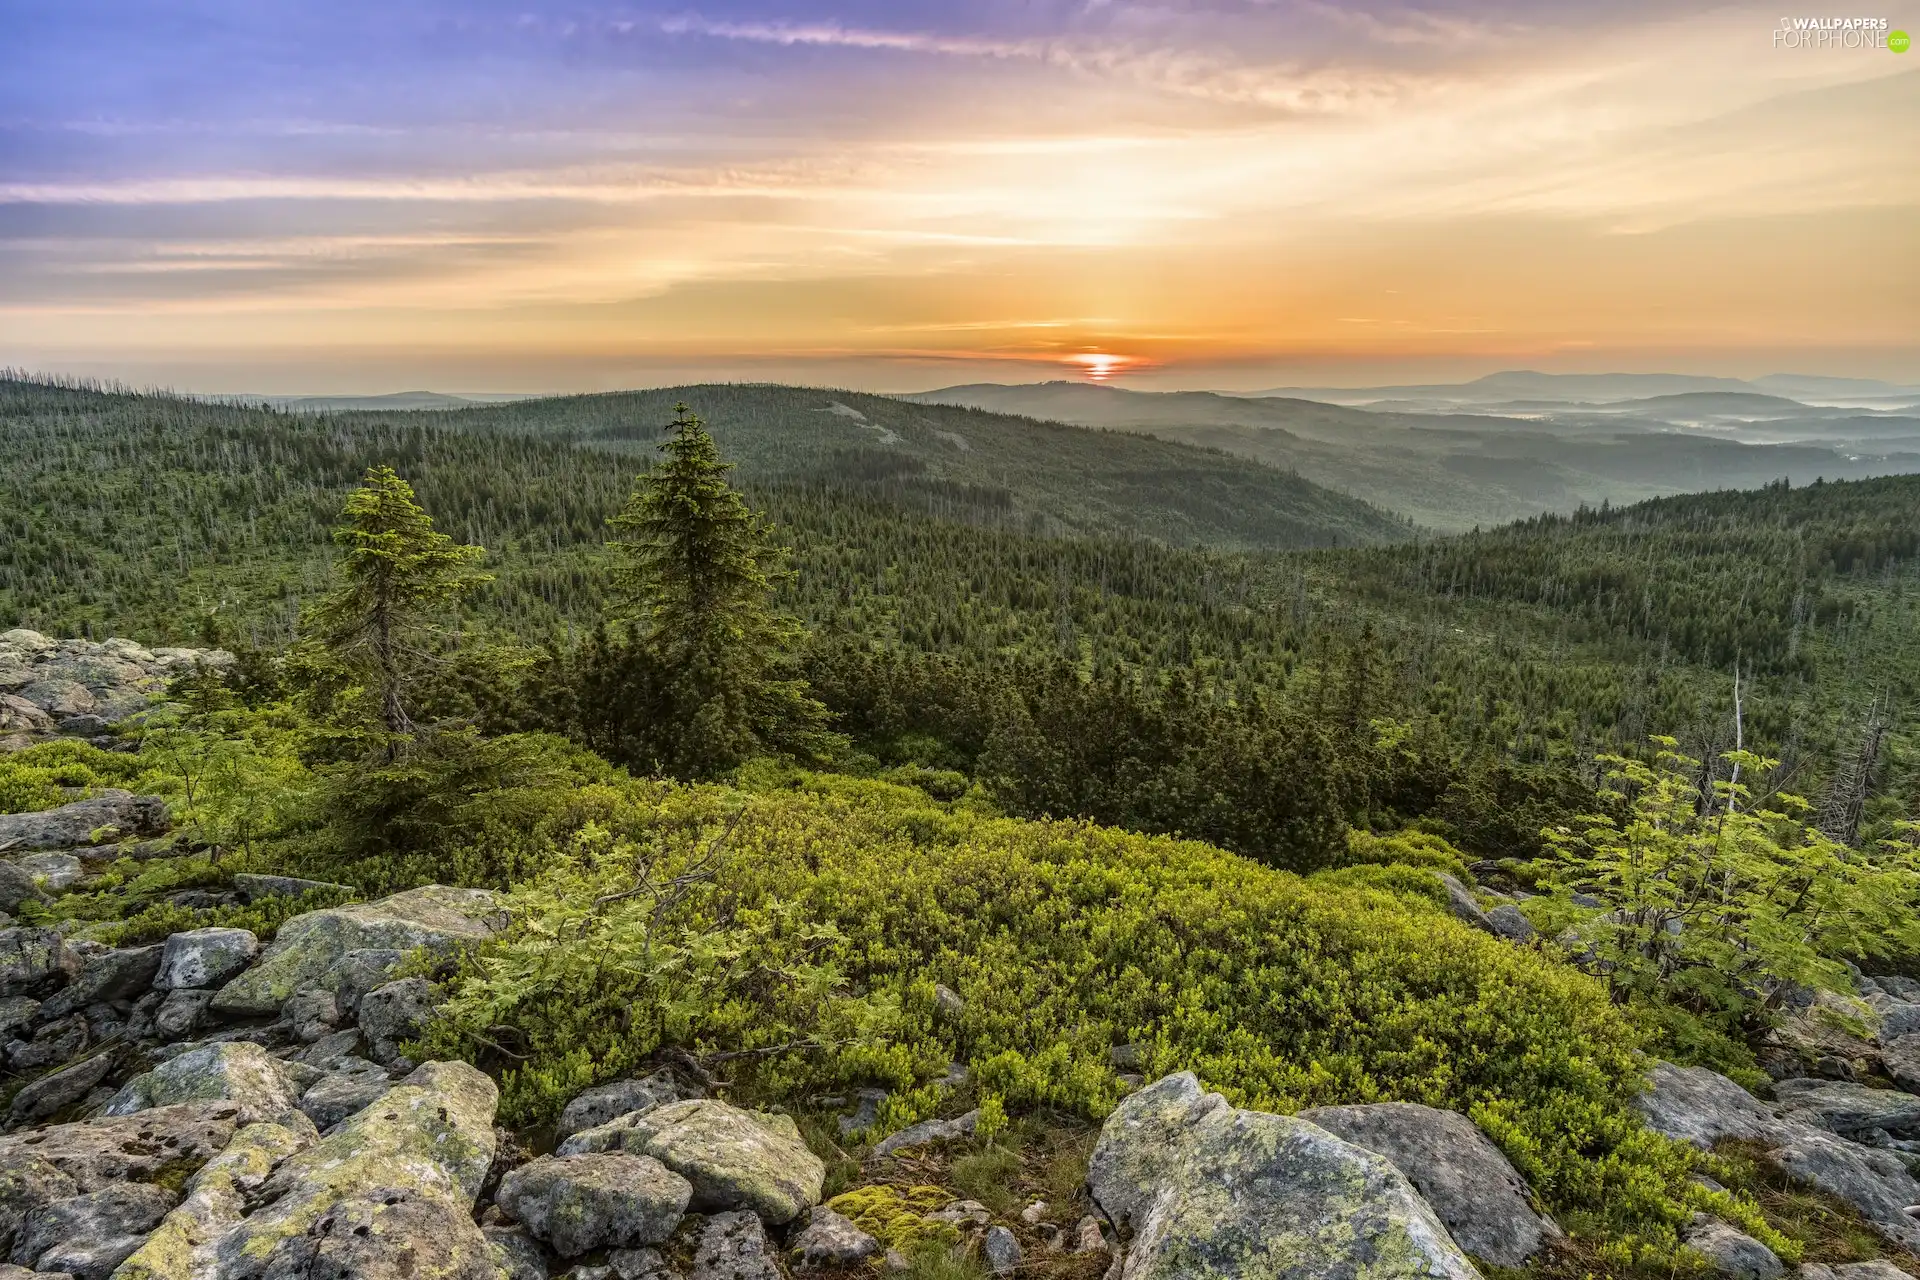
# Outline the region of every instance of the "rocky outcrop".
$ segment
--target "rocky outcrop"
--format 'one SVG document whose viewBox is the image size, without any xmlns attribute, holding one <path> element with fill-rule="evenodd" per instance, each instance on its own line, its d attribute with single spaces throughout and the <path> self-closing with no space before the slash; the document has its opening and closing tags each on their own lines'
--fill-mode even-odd
<svg viewBox="0 0 1920 1280">
<path fill-rule="evenodd" d="M 1704 1067 L 1682 1068 L 1664 1062 L 1655 1064 L 1648 1075 L 1648 1089 L 1635 1102 L 1648 1126 L 1669 1137 L 1706 1149 L 1722 1139 L 1765 1140 L 1779 1128 L 1777 1115 L 1735 1082 Z"/>
<path fill-rule="evenodd" d="M 329 989 L 328 982 L 339 978 L 333 967 L 356 950 L 374 949 L 404 952 L 421 947 L 440 955 L 490 936 L 499 925 L 495 897 L 487 891 L 429 885 L 374 902 L 312 912 L 287 921 L 256 964 L 221 988 L 211 1004 L 214 1011 L 238 1015 L 273 1014 L 298 992 L 308 988 Z"/>
<path fill-rule="evenodd" d="M 238 1127 L 238 1108 L 227 1102 L 201 1102 L 161 1107 L 124 1117 L 103 1117 L 0 1136 L 0 1166 L 13 1157 L 31 1156 L 57 1168 L 74 1181 L 83 1193 L 119 1182 L 150 1182 L 171 1168 L 203 1163 L 224 1150 Z"/>
<path fill-rule="evenodd" d="M 1526 1184 L 1506 1158 L 1474 1122 L 1461 1114 L 1403 1102 L 1320 1108 L 1299 1113 L 1300 1117 L 1351 1143 L 1384 1156 L 1414 1185 L 1462 1248 L 1475 1257 L 1502 1267 L 1521 1267 L 1561 1234 L 1553 1223 L 1533 1209 Z"/>
<path fill-rule="evenodd" d="M 181 1274 L 218 1280 L 255 1280 L 283 1276 L 350 1276 L 371 1280 L 433 1275 L 451 1280 L 495 1280 L 491 1251 L 470 1213 L 496 1149 L 492 1121 L 498 1093 L 490 1080 L 467 1064 L 455 1062 L 424 1065 L 377 1103 L 351 1118 L 337 1133 L 287 1157 L 259 1187 L 260 1207 L 197 1249 L 197 1269 Z"/>
<path fill-rule="evenodd" d="M 130 640 L 115 638 L 97 642 L 80 639 L 56 640 L 26 628 L 0 633 L 0 747 L 18 749 L 59 734 L 98 738 L 113 724 L 148 709 L 170 681 L 202 664 L 218 669 L 234 661 L 226 651 L 173 648 L 149 649 Z"/>
<path fill-rule="evenodd" d="M 46 1205 L 26 1217 L 11 1252 L 11 1261 L 45 1272 L 67 1272 L 78 1280 L 103 1280 L 141 1246 L 146 1236 L 176 1204 L 177 1194 L 152 1184 L 120 1183 Z"/>
<path fill-rule="evenodd" d="M 1095 1200 L 1111 1219 L 1134 1232 L 1120 1271 L 1121 1280 L 1259 1276 L 1276 1280 L 1435 1280 L 1469 1280 L 1478 1274 L 1407 1179 L 1386 1158 L 1344 1141 L 1306 1120 L 1235 1109 L 1220 1095 L 1205 1093 L 1190 1072 L 1165 1078 L 1125 1099 L 1106 1121 L 1090 1165 L 1087 1181 Z"/>
<path fill-rule="evenodd" d="M 1878 1129 L 1899 1137 L 1910 1137 L 1920 1130 L 1920 1097 L 1894 1090 L 1874 1089 L 1851 1082 L 1805 1078 L 1778 1081 L 1773 1089 L 1782 1114 L 1844 1136 L 1857 1137 Z"/>
</svg>

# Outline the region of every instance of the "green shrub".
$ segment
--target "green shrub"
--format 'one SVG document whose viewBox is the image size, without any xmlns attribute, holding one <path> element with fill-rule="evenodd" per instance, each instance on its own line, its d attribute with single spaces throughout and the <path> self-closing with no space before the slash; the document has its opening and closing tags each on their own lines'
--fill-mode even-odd
<svg viewBox="0 0 1920 1280">
<path fill-rule="evenodd" d="M 125 786 L 137 776 L 143 766 L 136 755 L 103 750 L 76 739 L 58 739 L 0 757 L 0 814 L 35 812 L 59 806 L 77 797 L 74 792 L 110 786 Z"/>
<path fill-rule="evenodd" d="M 879 782 L 813 777 L 768 794 L 647 784 L 587 789 L 574 808 L 597 819 L 554 868 L 506 897 L 516 923 L 456 978 L 434 1049 L 474 1056 L 503 1075 L 503 1115 L 520 1122 L 549 1116 L 575 1089 L 638 1067 L 669 1045 L 722 1064 L 742 1091 L 768 1100 L 870 1082 L 912 1097 L 956 1059 L 971 1064 L 976 1087 L 1017 1111 L 1051 1108 L 1100 1119 L 1122 1095 L 1108 1057 L 1113 1044 L 1142 1043 L 1153 1076 L 1188 1067 L 1239 1104 L 1283 1112 L 1324 1103 L 1406 1100 L 1467 1111 L 1483 1122 L 1547 1202 L 1594 1235 L 1633 1235 L 1669 1251 L 1685 1215 L 1693 1154 L 1644 1129 L 1627 1103 L 1640 1078 L 1640 1035 L 1595 981 L 1533 950 L 1512 947 L 1460 924 L 1412 883 L 1430 870 L 1363 865 L 1305 880 L 1201 844 L 1068 822 L 1026 822 L 933 805 L 917 793 Z M 670 905 L 661 886 L 720 841 L 725 864 Z M 957 1018 L 932 1001 L 936 980 L 965 999 Z"/>
</svg>

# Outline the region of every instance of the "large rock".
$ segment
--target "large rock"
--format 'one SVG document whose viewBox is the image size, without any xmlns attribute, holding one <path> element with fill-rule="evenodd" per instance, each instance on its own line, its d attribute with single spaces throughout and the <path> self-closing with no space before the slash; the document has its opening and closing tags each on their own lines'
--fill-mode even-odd
<svg viewBox="0 0 1920 1280">
<path fill-rule="evenodd" d="M 663 1242 L 673 1233 L 693 1194 L 692 1184 L 653 1158 L 623 1152 L 541 1157 L 506 1174 L 496 1195 L 496 1204 L 563 1256 L 570 1257 L 600 1248 L 629 1248 Z"/>
<path fill-rule="evenodd" d="M 46 1161 L 74 1180 L 81 1192 L 88 1192 L 121 1182 L 153 1180 L 172 1168 L 202 1163 L 226 1148 L 238 1127 L 238 1108 L 230 1102 L 202 1102 L 163 1107 L 123 1117 L 103 1117 L 0 1136 L 0 1163 L 25 1154 Z"/>
<path fill-rule="evenodd" d="M 1649 1089 L 1637 1098 L 1635 1104 L 1649 1126 L 1664 1135 L 1705 1149 L 1724 1139 L 1767 1141 L 1780 1126 L 1774 1113 L 1735 1082 L 1704 1067 L 1682 1068 L 1665 1062 L 1655 1064 L 1648 1076 Z"/>
<path fill-rule="evenodd" d="M 555 1136 L 560 1142 L 579 1132 L 600 1126 L 621 1117 L 679 1100 L 678 1088 L 670 1070 L 664 1069 L 644 1078 L 620 1080 L 590 1088 L 575 1096 L 564 1109 L 555 1129 Z"/>
<path fill-rule="evenodd" d="M 79 1280 L 105 1280 L 143 1241 L 173 1207 L 178 1197 L 172 1192 L 150 1184 L 129 1183 L 111 1186 L 43 1207 L 28 1216 L 19 1233 L 11 1255 L 12 1261 L 46 1272 L 67 1272 Z"/>
<path fill-rule="evenodd" d="M 1875 1260 L 1867 1262 L 1846 1264 L 1802 1264 L 1797 1273 L 1798 1280 L 1912 1280 L 1911 1274 L 1884 1260 Z"/>
<path fill-rule="evenodd" d="M 368 948 L 406 951 L 423 947 L 440 954 L 489 937 L 501 923 L 494 895 L 487 891 L 430 885 L 374 902 L 322 910 L 295 917 L 282 925 L 275 939 L 252 968 L 220 989 L 212 1005 L 217 1012 L 245 1015 L 276 1013 L 293 994 L 307 987 L 325 987 L 330 968 L 350 952 Z"/>
<path fill-rule="evenodd" d="M 207 1249 L 213 1265 L 202 1273 L 211 1280 L 264 1280 L 268 1277 L 352 1277 L 363 1280 L 433 1277 L 437 1280 L 498 1280 L 488 1244 L 470 1213 L 496 1149 L 492 1120 L 498 1093 L 490 1080 L 466 1063 L 444 1062 L 424 1065 L 379 1102 L 353 1117 L 335 1134 L 285 1160 L 259 1190 L 264 1205 L 220 1235 Z"/>
<path fill-rule="evenodd" d="M 37 813 L 0 815 L 0 850 L 15 852 L 77 848 L 105 841 L 162 835 L 171 828 L 166 801 L 156 796 L 136 796 L 124 790 L 106 789 L 91 798 Z"/>
<path fill-rule="evenodd" d="M 1774 1091 L 1783 1115 L 1846 1136 L 1856 1136 L 1877 1128 L 1897 1136 L 1911 1136 L 1920 1129 L 1920 1098 L 1900 1091 L 1870 1088 L 1851 1082 L 1816 1079 L 1790 1079 L 1777 1082 Z"/>
<path fill-rule="evenodd" d="M 150 988 L 159 968 L 164 948 L 160 943 L 143 947 L 111 950 L 86 958 L 69 984 L 46 1000 L 40 1011 L 41 1018 L 57 1018 L 86 1009 L 89 1005 L 136 998 Z"/>
<path fill-rule="evenodd" d="M 1447 1227 L 1455 1242 L 1475 1257 L 1502 1267 L 1518 1268 L 1560 1234 L 1555 1225 L 1532 1209 L 1527 1186 L 1510 1162 L 1472 1120 L 1458 1113 L 1407 1103 L 1387 1103 L 1312 1109 L 1298 1116 L 1345 1140 L 1386 1157 L 1406 1176 Z"/>
<path fill-rule="evenodd" d="M 1883 1047 L 1881 1056 L 1886 1072 L 1900 1088 L 1910 1093 L 1920 1093 L 1920 1033 L 1912 1033 L 1889 1040 Z"/>
<path fill-rule="evenodd" d="M 380 1099 L 393 1087 L 387 1071 L 375 1064 L 362 1062 L 356 1067 L 331 1072 L 313 1083 L 302 1093 L 299 1106 L 321 1131 L 329 1130 Z"/>
<path fill-rule="evenodd" d="M 245 1042 L 213 1042 L 191 1049 L 128 1081 L 107 1104 L 104 1114 L 119 1117 L 154 1108 L 188 1102 L 226 1100 L 236 1105 L 242 1124 L 265 1122 L 301 1125 L 304 1120 L 281 1064 L 257 1044 Z"/>
<path fill-rule="evenodd" d="M 1447 895 L 1449 909 L 1456 918 L 1469 925 L 1484 932 L 1493 933 L 1494 929 L 1485 912 L 1471 891 L 1456 877 L 1448 873 L 1436 873 Z"/>
<path fill-rule="evenodd" d="M 1088 1170 L 1092 1197 L 1115 1223 L 1130 1226 L 1134 1234 L 1120 1274 L 1122 1280 L 1200 1280 L 1205 1277 L 1292 1280 L 1476 1280 L 1477 1272 L 1406 1178 L 1384 1157 L 1351 1144 L 1304 1120 L 1235 1109 L 1221 1095 L 1204 1093 L 1192 1073 L 1179 1073 L 1132 1094 L 1108 1117 Z"/>
<path fill-rule="evenodd" d="M 562 1153 L 616 1149 L 651 1156 L 693 1184 L 693 1210 L 705 1212 L 751 1209 L 770 1225 L 785 1224 L 819 1201 L 826 1167 L 806 1146 L 790 1117 L 748 1112 L 716 1100 L 696 1099 L 669 1103 L 617 1118 L 608 1124 L 575 1135 L 561 1145 Z"/>
<path fill-rule="evenodd" d="M 160 964 L 153 985 L 162 990 L 215 987 L 227 981 L 253 961 L 261 949 L 258 939 L 249 929 L 208 927 L 173 934 L 165 942 Z"/>
</svg>

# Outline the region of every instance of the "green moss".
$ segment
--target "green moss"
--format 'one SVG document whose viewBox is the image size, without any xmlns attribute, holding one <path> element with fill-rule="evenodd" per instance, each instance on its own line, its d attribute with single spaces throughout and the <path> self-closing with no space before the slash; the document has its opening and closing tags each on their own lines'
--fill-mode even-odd
<svg viewBox="0 0 1920 1280">
<path fill-rule="evenodd" d="M 847 1192 L 830 1200 L 827 1206 L 885 1244 L 910 1256 L 929 1245 L 944 1253 L 960 1243 L 960 1233 L 953 1224 L 931 1221 L 922 1216 L 945 1206 L 955 1198 L 951 1192 L 939 1187 L 922 1185 L 905 1187 L 874 1185 Z"/>
</svg>

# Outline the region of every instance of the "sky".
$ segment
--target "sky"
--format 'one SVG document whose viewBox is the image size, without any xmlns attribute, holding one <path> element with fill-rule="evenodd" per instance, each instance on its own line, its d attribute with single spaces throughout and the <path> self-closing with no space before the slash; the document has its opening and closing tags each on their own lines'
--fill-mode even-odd
<svg viewBox="0 0 1920 1280">
<path fill-rule="evenodd" d="M 1161 389 L 1454 380 L 1504 368 L 1850 375 L 1920 383 L 1920 56 L 1841 36 L 1784 46 L 1778 7 L 1463 0 L 1417 6 L 1278 0 L 615 4 L 408 0 L 0 0 L 0 365 L 205 392 L 579 391 L 700 379 L 775 380 L 882 390 L 1068 377 Z M 1920 13 L 1864 8 L 1856 16 L 1920 30 Z"/>
</svg>

